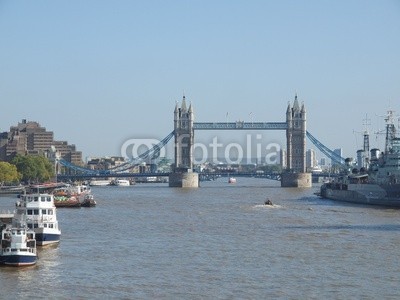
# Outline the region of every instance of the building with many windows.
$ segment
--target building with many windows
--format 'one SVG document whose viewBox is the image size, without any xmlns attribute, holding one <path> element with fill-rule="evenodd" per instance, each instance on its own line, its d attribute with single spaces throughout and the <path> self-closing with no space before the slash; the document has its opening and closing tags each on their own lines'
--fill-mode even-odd
<svg viewBox="0 0 400 300">
<path fill-rule="evenodd" d="M 306 167 L 309 168 L 313 168 L 317 166 L 318 164 L 316 156 L 316 153 L 314 149 L 308 149 L 306 153 Z"/>
<path fill-rule="evenodd" d="M 16 126 L 11 126 L 9 132 L 0 133 L 0 160 L 9 161 L 18 154 L 23 155 L 31 154 L 32 155 L 46 155 L 52 146 L 55 147 L 56 151 L 60 153 L 60 157 L 73 164 L 82 165 L 82 155 L 81 151 L 77 151 L 75 145 L 70 145 L 65 141 L 55 141 L 53 131 L 47 131 L 45 127 L 40 126 L 38 122 L 23 120 Z"/>
<path fill-rule="evenodd" d="M 340 157 L 343 157 L 343 152 L 342 148 L 336 148 L 338 149 L 334 149 L 333 152 Z M 334 161 L 332 160 L 331 160 L 331 164 L 334 165 L 338 164 Z"/>
</svg>

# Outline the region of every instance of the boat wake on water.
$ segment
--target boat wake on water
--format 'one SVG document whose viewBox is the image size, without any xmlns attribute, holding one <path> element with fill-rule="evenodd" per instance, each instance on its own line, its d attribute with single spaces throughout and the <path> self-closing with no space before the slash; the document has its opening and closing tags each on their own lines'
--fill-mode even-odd
<svg viewBox="0 0 400 300">
<path fill-rule="evenodd" d="M 254 205 L 253 208 L 258 209 L 258 208 L 269 209 L 273 209 L 282 208 L 282 206 L 280 205 L 274 204 L 270 205 L 260 204 L 256 204 L 258 205 Z"/>
</svg>

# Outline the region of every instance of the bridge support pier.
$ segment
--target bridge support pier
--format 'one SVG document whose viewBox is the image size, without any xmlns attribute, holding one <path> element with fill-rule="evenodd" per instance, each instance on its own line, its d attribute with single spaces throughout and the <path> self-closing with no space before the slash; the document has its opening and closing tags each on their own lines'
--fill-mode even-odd
<svg viewBox="0 0 400 300">
<path fill-rule="evenodd" d="M 169 176 L 169 187 L 193 188 L 195 188 L 199 187 L 199 174 L 194 172 L 187 172 L 179 173 L 175 172 L 177 173 L 171 173 Z"/>
<path fill-rule="evenodd" d="M 281 174 L 281 187 L 290 187 L 303 188 L 307 188 L 312 187 L 312 174 L 310 173 L 297 173 L 285 172 Z"/>
</svg>

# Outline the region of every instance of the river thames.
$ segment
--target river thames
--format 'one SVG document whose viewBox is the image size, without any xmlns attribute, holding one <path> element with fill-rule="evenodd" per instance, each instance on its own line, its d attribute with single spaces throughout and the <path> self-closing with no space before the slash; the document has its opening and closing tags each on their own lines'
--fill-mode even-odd
<svg viewBox="0 0 400 300">
<path fill-rule="evenodd" d="M 400 210 L 345 204 L 319 198 L 313 194 L 318 188 L 304 189 L 281 188 L 278 182 L 238 177 L 236 184 L 228 184 L 226 178 L 212 182 L 202 182 L 202 187 L 197 189 L 170 188 L 165 184 L 139 184 L 129 187 L 92 187 L 97 204 L 95 208 L 58 208 L 57 215 L 62 233 L 60 245 L 39 248 L 39 260 L 35 266 L 24 268 L 0 267 L 0 284 L 1 298 L 20 299 L 44 298 L 51 299 L 266 299 L 399 299 L 400 259 Z M 16 197 L 4 197 L 0 198 L 0 210 L 13 208 Z M 262 205 L 268 196 L 273 201 L 274 207 Z"/>
</svg>

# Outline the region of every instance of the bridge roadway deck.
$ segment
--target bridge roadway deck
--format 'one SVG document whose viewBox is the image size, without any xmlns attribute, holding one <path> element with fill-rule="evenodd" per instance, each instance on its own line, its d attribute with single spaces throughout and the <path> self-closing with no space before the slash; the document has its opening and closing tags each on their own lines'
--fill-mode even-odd
<svg viewBox="0 0 400 300">
<path fill-rule="evenodd" d="M 193 130 L 287 130 L 287 122 L 247 122 L 239 121 L 237 122 L 193 122 Z"/>
</svg>

